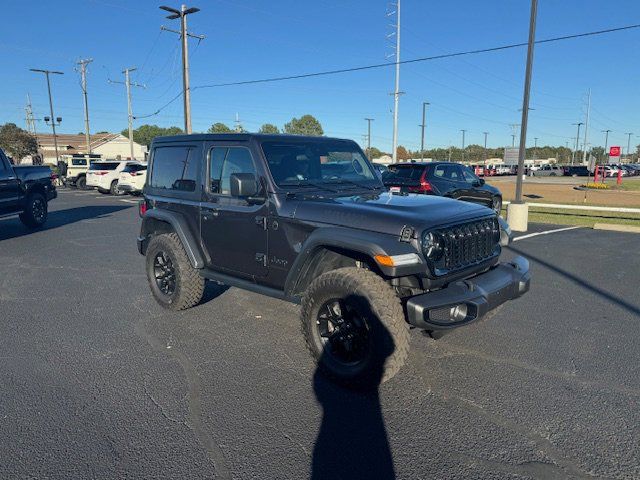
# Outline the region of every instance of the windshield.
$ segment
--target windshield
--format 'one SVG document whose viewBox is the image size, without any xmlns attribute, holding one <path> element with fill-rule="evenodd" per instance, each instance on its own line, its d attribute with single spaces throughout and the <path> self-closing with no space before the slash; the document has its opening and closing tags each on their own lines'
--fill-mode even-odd
<svg viewBox="0 0 640 480">
<path fill-rule="evenodd" d="M 262 148 L 268 162 L 270 170 L 275 182 L 282 187 L 321 184 L 341 184 L 360 185 L 369 187 L 380 186 L 380 182 L 371 165 L 357 145 L 349 141 L 329 141 L 321 139 L 304 141 L 266 141 L 262 143 Z"/>
</svg>

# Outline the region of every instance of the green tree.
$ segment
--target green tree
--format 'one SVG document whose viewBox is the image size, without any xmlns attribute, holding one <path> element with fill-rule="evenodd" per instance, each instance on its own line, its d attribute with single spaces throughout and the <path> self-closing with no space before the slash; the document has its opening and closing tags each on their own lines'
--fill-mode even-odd
<svg viewBox="0 0 640 480">
<path fill-rule="evenodd" d="M 259 132 L 259 133 L 268 134 L 279 134 L 280 132 L 279 128 L 275 125 L 267 123 L 265 123 L 260 127 Z"/>
<path fill-rule="evenodd" d="M 324 133 L 323 129 L 319 121 L 311 115 L 307 114 L 299 118 L 294 118 L 284 126 L 284 132 L 288 134 L 316 136 L 322 136 Z"/>
<path fill-rule="evenodd" d="M 380 158 L 383 154 L 383 152 L 379 150 L 379 149 L 375 147 L 371 147 L 370 149 L 366 149 L 365 152 L 367 156 L 369 159 L 373 159 Z"/>
<path fill-rule="evenodd" d="M 0 146 L 8 155 L 12 157 L 16 164 L 19 164 L 23 157 L 30 155 L 35 155 L 38 150 L 38 145 L 36 137 L 27 131 L 22 129 L 13 123 L 6 123 L 0 127 Z"/>
<path fill-rule="evenodd" d="M 397 158 L 400 160 L 405 161 L 410 159 L 411 157 L 410 153 L 407 150 L 404 146 L 400 145 L 397 148 Z"/>
<path fill-rule="evenodd" d="M 184 132 L 178 127 L 170 127 L 166 128 L 155 125 L 151 125 L 145 124 L 133 130 L 133 140 L 137 143 L 149 147 L 154 137 L 176 135 Z M 124 136 L 128 138 L 129 133 L 127 128 L 120 133 Z"/>
<path fill-rule="evenodd" d="M 207 132 L 210 133 L 228 133 L 232 132 L 231 128 L 230 128 L 226 125 L 223 123 L 218 122 L 211 125 Z"/>
</svg>

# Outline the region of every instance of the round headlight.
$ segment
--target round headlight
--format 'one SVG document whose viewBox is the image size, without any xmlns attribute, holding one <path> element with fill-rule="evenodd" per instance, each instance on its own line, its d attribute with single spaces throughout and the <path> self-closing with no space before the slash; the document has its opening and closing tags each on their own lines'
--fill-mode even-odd
<svg viewBox="0 0 640 480">
<path fill-rule="evenodd" d="M 444 252 L 444 242 L 441 234 L 434 232 L 426 232 L 423 236 L 422 243 L 423 255 L 430 260 L 435 261 L 441 258 Z"/>
</svg>

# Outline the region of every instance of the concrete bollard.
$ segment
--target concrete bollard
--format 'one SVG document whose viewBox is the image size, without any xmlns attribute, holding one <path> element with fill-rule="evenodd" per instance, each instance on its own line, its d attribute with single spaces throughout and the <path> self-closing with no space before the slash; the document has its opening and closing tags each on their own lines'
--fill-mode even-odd
<svg viewBox="0 0 640 480">
<path fill-rule="evenodd" d="M 512 231 L 526 232 L 528 228 L 528 204 L 524 203 L 519 204 L 513 203 L 507 204 L 507 221 Z"/>
</svg>

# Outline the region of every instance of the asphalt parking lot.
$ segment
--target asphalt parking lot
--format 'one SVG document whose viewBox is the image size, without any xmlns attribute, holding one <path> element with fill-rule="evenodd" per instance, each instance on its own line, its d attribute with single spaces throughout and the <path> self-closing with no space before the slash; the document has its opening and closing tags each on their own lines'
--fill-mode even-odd
<svg viewBox="0 0 640 480">
<path fill-rule="evenodd" d="M 413 330 L 409 362 L 395 378 L 381 386 L 378 395 L 357 394 L 339 389 L 317 376 L 298 329 L 298 307 L 241 290 L 209 285 L 204 303 L 190 310 L 173 314 L 161 309 L 151 297 L 135 242 L 139 222 L 135 200 L 61 189 L 45 229 L 31 234 L 14 218 L 0 220 L 0 478 L 219 478 L 224 479 L 383 478 L 395 475 L 399 478 L 640 478 L 640 264 L 639 235 L 579 229 L 517 240 L 505 255 L 523 254 L 531 260 L 534 276 L 530 294 L 499 309 L 488 318 L 434 341 Z M 532 231 L 544 231 L 547 226 L 533 226 Z"/>
</svg>

